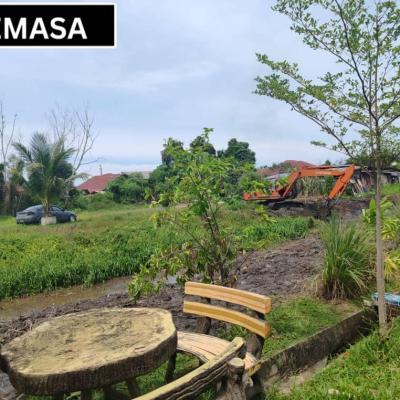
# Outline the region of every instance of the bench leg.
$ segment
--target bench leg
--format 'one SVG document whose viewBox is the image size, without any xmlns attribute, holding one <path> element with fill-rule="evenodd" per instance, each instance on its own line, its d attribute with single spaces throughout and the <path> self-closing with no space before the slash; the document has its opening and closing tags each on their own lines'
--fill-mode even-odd
<svg viewBox="0 0 400 400">
<path fill-rule="evenodd" d="M 130 396 L 134 397 L 132 398 L 139 396 L 140 394 L 140 389 L 135 378 L 130 378 L 132 379 L 126 380 L 126 383 Z"/>
<path fill-rule="evenodd" d="M 166 383 L 168 383 L 172 381 L 176 365 L 176 359 L 177 355 L 176 353 L 172 355 L 169 360 L 168 363 L 165 379 Z"/>
<path fill-rule="evenodd" d="M 228 369 L 228 375 L 223 386 L 222 391 L 218 396 L 217 394 L 217 400 L 246 400 L 246 395 L 244 386 L 243 382 L 244 366 L 244 361 L 239 358 L 234 358 L 227 363 Z"/>
</svg>

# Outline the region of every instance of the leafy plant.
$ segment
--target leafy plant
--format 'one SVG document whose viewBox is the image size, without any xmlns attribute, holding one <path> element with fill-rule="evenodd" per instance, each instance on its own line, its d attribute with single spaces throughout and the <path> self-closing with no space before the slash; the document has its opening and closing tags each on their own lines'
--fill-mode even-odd
<svg viewBox="0 0 400 400">
<path fill-rule="evenodd" d="M 327 196 L 333 186 L 333 177 L 305 177 L 300 181 L 301 187 L 301 193 L 306 197 L 313 197 L 322 195 Z"/>
<path fill-rule="evenodd" d="M 173 159 L 173 166 L 179 173 L 171 186 L 172 190 L 161 194 L 160 201 L 164 203 L 166 196 L 172 204 L 177 205 L 183 203 L 187 205 L 180 209 L 172 207 L 157 214 L 154 220 L 157 225 L 169 224 L 188 236 L 188 240 L 179 246 L 153 256 L 141 269 L 140 273 L 134 277 L 130 286 L 130 293 L 136 298 L 143 292 L 149 292 L 151 285 L 156 291 L 159 287 L 158 278 L 174 275 L 179 272 L 183 276 L 182 280 L 189 279 L 196 274 L 200 274 L 203 281 L 214 282 L 219 279 L 223 284 L 227 284 L 228 274 L 229 269 L 235 257 L 237 248 L 230 228 L 223 225 L 222 220 L 222 206 L 229 196 L 226 190 L 226 176 L 234 168 L 229 160 L 217 158 L 205 150 L 210 130 L 205 129 L 202 138 L 203 146 L 196 146 L 186 150 L 174 148 L 166 149 Z M 200 224 L 193 223 L 195 218 L 199 218 Z"/>
<path fill-rule="evenodd" d="M 329 299 L 334 298 L 354 298 L 364 291 L 373 276 L 373 248 L 371 245 L 371 237 L 368 231 L 363 230 L 354 225 L 344 225 L 340 220 L 333 218 L 330 222 L 324 225 L 321 232 L 321 238 L 323 242 L 325 252 L 322 276 L 323 292 L 324 297 Z"/>
<path fill-rule="evenodd" d="M 392 216 L 389 212 L 393 210 L 393 203 L 386 198 L 383 198 L 381 204 L 382 226 L 382 238 L 387 243 L 392 243 L 396 246 L 399 240 L 400 234 L 400 219 L 396 215 Z M 384 271 L 386 279 L 391 279 L 400 273 L 400 258 L 398 252 L 391 252 L 387 249 L 384 250 Z M 370 204 L 368 209 L 363 209 L 362 212 L 364 222 L 371 226 L 375 226 L 376 210 L 376 205 L 374 199 L 371 199 Z"/>
<path fill-rule="evenodd" d="M 376 217 L 376 204 L 375 199 L 372 198 L 370 201 L 369 208 L 367 209 L 363 209 L 362 211 L 363 221 L 370 225 L 375 225 Z M 383 198 L 381 202 L 381 206 L 382 220 L 384 219 L 386 215 L 388 210 L 392 208 L 393 204 L 391 201 L 389 201 L 386 197 L 384 198 Z"/>
<path fill-rule="evenodd" d="M 114 201 L 121 203 L 135 203 L 143 201 L 145 196 L 145 191 L 148 184 L 146 179 L 144 179 L 141 173 L 133 173 L 127 176 L 122 175 L 113 180 L 109 183 L 107 188 L 113 195 Z"/>
<path fill-rule="evenodd" d="M 385 257 L 384 263 L 385 271 L 385 277 L 389 279 L 398 276 L 400 271 L 400 250 L 395 250 L 397 251 L 389 252 Z"/>
<path fill-rule="evenodd" d="M 159 225 L 170 224 L 175 229 L 185 234 L 188 239 L 179 246 L 163 250 L 148 261 L 133 279 L 129 290 L 135 299 L 144 292 L 148 293 L 153 285 L 155 291 L 160 288 L 160 281 L 165 280 L 168 275 L 178 275 L 181 283 L 199 274 L 202 281 L 212 283 L 219 281 L 222 285 L 230 285 L 229 272 L 235 260 L 239 245 L 238 237 L 233 234 L 233 230 L 231 226 L 224 224 L 224 205 L 237 198 L 236 190 L 232 190 L 231 179 L 242 174 L 247 168 L 228 157 L 215 157 L 213 153 L 209 151 L 209 135 L 213 130 L 205 128 L 203 134 L 195 140 L 201 145 L 192 146 L 186 150 L 176 146 L 166 147 L 165 152 L 173 161 L 171 165 L 176 172 L 170 179 L 169 190 L 160 194 L 160 199 L 156 204 L 171 204 L 169 208 L 157 214 L 154 222 Z M 184 203 L 185 207 L 176 208 Z"/>
</svg>

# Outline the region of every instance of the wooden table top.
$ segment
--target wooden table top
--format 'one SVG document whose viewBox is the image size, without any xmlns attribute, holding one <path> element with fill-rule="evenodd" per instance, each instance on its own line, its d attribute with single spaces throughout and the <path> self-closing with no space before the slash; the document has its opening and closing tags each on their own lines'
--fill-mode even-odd
<svg viewBox="0 0 400 400">
<path fill-rule="evenodd" d="M 0 363 L 9 375 L 12 384 L 19 392 L 34 395 L 49 395 L 98 388 L 148 373 L 162 364 L 176 351 L 177 335 L 170 312 L 161 309 L 149 308 L 103 308 L 57 317 L 42 324 L 5 345 L 0 351 Z"/>
</svg>

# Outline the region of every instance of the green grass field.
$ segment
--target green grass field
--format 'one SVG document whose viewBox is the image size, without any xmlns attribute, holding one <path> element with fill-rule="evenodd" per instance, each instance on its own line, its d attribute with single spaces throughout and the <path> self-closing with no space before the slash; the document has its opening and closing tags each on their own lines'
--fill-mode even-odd
<svg viewBox="0 0 400 400">
<path fill-rule="evenodd" d="M 385 185 L 382 188 L 382 194 L 385 196 L 396 195 L 400 195 L 400 183 L 395 184 Z"/>
<path fill-rule="evenodd" d="M 89 285 L 119 276 L 126 276 L 137 272 L 156 250 L 180 243 L 186 239 L 183 234 L 174 230 L 171 226 L 155 227 L 148 217 L 157 211 L 146 206 L 122 206 L 114 209 L 78 213 L 78 222 L 48 226 L 31 226 L 17 225 L 14 218 L 0 218 L 0 299 L 9 298 L 48 291 L 61 287 L 68 287 L 79 284 Z M 239 236 L 243 249 L 251 249 L 257 247 L 261 241 L 271 244 L 304 236 L 309 231 L 309 221 L 301 218 L 280 218 L 278 223 L 269 223 L 261 221 L 252 207 L 245 206 L 236 211 L 228 210 L 224 213 L 224 224 L 232 228 L 232 234 Z"/>
</svg>

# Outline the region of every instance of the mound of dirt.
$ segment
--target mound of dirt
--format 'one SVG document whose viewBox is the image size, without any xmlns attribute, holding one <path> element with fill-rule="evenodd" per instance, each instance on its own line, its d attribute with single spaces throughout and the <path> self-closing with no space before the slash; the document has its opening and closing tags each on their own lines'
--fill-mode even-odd
<svg viewBox="0 0 400 400">
<path fill-rule="evenodd" d="M 329 217 L 329 215 L 336 215 L 344 219 L 352 219 L 357 217 L 362 214 L 362 209 L 368 208 L 370 200 L 369 198 L 363 199 L 340 199 L 332 205 L 330 210 L 325 204 L 326 200 L 324 198 L 318 199 L 307 199 L 297 198 L 292 201 L 286 201 L 279 203 L 273 203 L 268 208 L 268 213 L 272 215 L 281 216 L 294 216 L 313 217 L 321 219 L 325 219 Z"/>
</svg>

